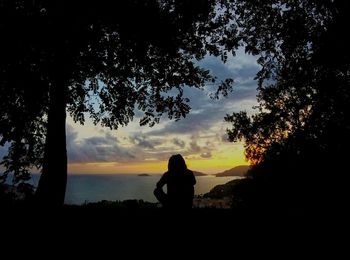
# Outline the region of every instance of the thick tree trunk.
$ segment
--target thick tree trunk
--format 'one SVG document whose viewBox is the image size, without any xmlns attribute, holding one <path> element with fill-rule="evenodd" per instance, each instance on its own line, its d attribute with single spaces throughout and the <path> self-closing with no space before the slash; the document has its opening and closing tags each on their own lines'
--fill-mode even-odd
<svg viewBox="0 0 350 260">
<path fill-rule="evenodd" d="M 48 124 L 46 140 L 44 154 L 44 158 L 42 172 L 36 192 L 37 202 L 44 206 L 51 206 L 55 207 L 63 205 L 65 196 L 67 177 L 67 161 L 66 138 L 66 130 L 65 126 L 66 120 L 66 88 L 65 83 L 58 80 L 55 85 L 51 86 L 50 91 L 50 103 L 48 117 Z"/>
</svg>

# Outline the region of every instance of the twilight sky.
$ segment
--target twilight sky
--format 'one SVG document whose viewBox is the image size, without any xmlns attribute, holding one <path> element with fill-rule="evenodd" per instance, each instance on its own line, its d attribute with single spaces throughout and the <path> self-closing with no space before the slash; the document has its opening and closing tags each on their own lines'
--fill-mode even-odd
<svg viewBox="0 0 350 260">
<path fill-rule="evenodd" d="M 169 120 L 165 115 L 159 124 L 151 128 L 147 126 L 139 126 L 139 120 L 142 114 L 127 126 L 112 131 L 100 126 L 94 126 L 87 116 L 85 125 L 76 124 L 68 115 L 67 122 L 68 173 L 162 173 L 167 170 L 167 161 L 172 154 L 180 153 L 184 156 L 187 164 L 190 169 L 207 173 L 215 173 L 232 168 L 238 165 L 247 164 L 244 157 L 244 151 L 242 143 L 231 143 L 226 140 L 226 130 L 230 125 L 224 122 L 224 115 L 242 110 L 252 112 L 252 106 L 257 105 L 256 93 L 257 82 L 252 80 L 259 68 L 255 58 L 245 54 L 241 48 L 234 57 L 230 57 L 225 65 L 219 59 L 209 56 L 199 63 L 202 67 L 210 69 L 212 73 L 220 79 L 231 77 L 235 79 L 234 90 L 228 97 L 215 100 L 209 98 L 210 90 L 214 90 L 209 85 L 205 91 L 191 88 L 184 89 L 184 95 L 190 99 L 191 112 L 184 118 L 179 121 Z M 0 148 L 0 159 L 7 153 L 7 144 Z"/>
<path fill-rule="evenodd" d="M 256 105 L 256 90 L 257 82 L 252 80 L 259 68 L 254 57 L 244 54 L 244 50 L 239 50 L 234 58 L 232 55 L 224 65 L 218 58 L 208 57 L 199 63 L 202 67 L 210 69 L 215 76 L 223 79 L 231 76 L 235 81 L 234 90 L 228 97 L 215 100 L 209 98 L 210 90 L 209 85 L 206 91 L 190 88 L 185 88 L 184 95 L 190 99 L 191 112 L 185 118 L 175 122 L 167 119 L 165 115 L 159 124 L 151 128 L 147 126 L 139 126 L 140 117 L 136 117 L 127 127 L 122 127 L 114 131 L 93 125 L 89 119 L 83 126 L 74 123 L 72 119 L 68 116 L 67 125 L 67 147 L 69 164 L 68 172 L 73 173 L 161 173 L 167 170 L 167 161 L 172 154 L 179 153 L 183 155 L 190 169 L 207 173 L 216 173 L 238 165 L 247 164 L 244 158 L 244 152 L 242 143 L 231 143 L 226 140 L 226 128 L 231 126 L 224 122 L 224 116 L 228 113 L 241 110 L 252 111 L 252 106 Z"/>
</svg>

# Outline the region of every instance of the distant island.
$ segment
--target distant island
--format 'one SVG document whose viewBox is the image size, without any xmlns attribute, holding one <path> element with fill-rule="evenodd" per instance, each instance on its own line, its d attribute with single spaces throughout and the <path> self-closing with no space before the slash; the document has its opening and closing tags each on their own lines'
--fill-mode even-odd
<svg viewBox="0 0 350 260">
<path fill-rule="evenodd" d="M 246 172 L 247 172 L 250 166 L 248 165 L 240 165 L 242 166 L 237 166 L 231 169 L 215 174 L 216 177 L 222 177 L 235 176 L 244 177 Z"/>
<path fill-rule="evenodd" d="M 150 174 L 142 173 L 144 174 L 138 174 L 138 176 L 146 177 L 151 175 Z"/>
</svg>

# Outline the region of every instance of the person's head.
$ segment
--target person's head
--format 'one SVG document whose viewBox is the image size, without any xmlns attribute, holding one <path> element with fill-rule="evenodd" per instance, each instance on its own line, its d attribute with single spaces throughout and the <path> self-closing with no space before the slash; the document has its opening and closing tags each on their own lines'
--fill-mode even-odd
<svg viewBox="0 0 350 260">
<path fill-rule="evenodd" d="M 172 172 L 182 172 L 186 170 L 187 168 L 184 158 L 179 154 L 175 154 L 177 155 L 172 155 L 169 159 L 168 166 L 168 170 Z"/>
</svg>

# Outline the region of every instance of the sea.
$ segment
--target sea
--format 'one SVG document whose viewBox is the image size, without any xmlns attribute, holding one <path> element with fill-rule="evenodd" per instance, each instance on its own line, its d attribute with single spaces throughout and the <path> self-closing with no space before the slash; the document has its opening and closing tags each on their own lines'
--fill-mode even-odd
<svg viewBox="0 0 350 260">
<path fill-rule="evenodd" d="M 147 176 L 140 176 L 137 174 L 68 174 L 67 187 L 66 192 L 65 203 L 78 205 L 91 202 L 96 202 L 104 200 L 108 200 L 112 201 L 134 199 L 152 202 L 156 202 L 153 192 L 157 182 L 161 176 L 160 174 L 151 174 Z M 206 176 L 196 176 L 197 183 L 195 186 L 195 195 L 202 195 L 210 191 L 214 186 L 226 183 L 229 181 L 240 177 L 231 176 L 229 177 L 217 177 L 214 175 L 210 175 Z M 38 182 L 40 176 L 34 173 L 31 183 L 37 186 Z"/>
</svg>

